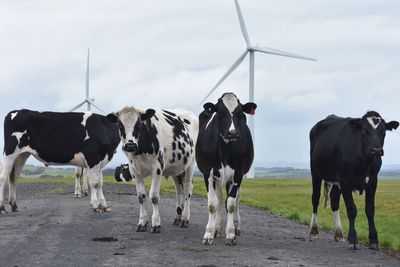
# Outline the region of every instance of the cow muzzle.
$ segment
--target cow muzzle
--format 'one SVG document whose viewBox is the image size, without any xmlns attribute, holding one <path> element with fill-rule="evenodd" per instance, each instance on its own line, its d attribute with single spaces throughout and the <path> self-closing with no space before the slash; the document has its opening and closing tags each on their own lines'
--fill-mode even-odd
<svg viewBox="0 0 400 267">
<path fill-rule="evenodd" d="M 122 148 L 124 151 L 131 153 L 133 153 L 137 152 L 138 148 L 137 144 L 134 143 L 130 141 L 129 142 L 125 144 Z"/>
<path fill-rule="evenodd" d="M 231 142 L 234 142 L 239 140 L 239 133 L 235 130 L 230 130 L 228 133 L 228 135 L 226 137 L 221 134 L 220 135 L 224 142 L 227 144 Z"/>
<path fill-rule="evenodd" d="M 372 155 L 379 156 L 383 156 L 384 154 L 384 152 L 383 147 L 376 148 L 378 147 L 373 147 L 372 149 L 371 147 L 370 154 Z"/>
</svg>

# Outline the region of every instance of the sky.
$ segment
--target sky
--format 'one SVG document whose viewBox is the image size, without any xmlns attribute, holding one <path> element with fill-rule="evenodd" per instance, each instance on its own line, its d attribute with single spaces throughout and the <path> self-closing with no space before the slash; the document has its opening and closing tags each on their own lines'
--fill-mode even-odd
<svg viewBox="0 0 400 267">
<path fill-rule="evenodd" d="M 0 117 L 4 117 L 11 110 L 23 108 L 42 111 L 67 111 L 85 99 L 86 50 L 90 47 L 90 90 L 96 104 L 107 112 L 116 111 L 127 105 L 143 108 L 167 108 L 184 107 L 198 114 L 202 109 L 201 100 L 246 48 L 233 0 L 167 0 L 68 1 L 64 0 L 11 1 L 0 0 Z M 400 120 L 398 109 L 400 97 L 400 2 L 392 0 L 240 0 L 240 5 L 251 42 L 260 46 L 270 47 L 318 59 L 314 62 L 258 53 L 255 56 L 255 101 L 258 106 L 255 117 L 255 162 L 309 162 L 309 131 L 315 123 L 331 114 L 347 117 L 361 117 L 368 110 L 377 110 L 386 121 Z M 234 92 L 243 104 L 248 101 L 248 63 L 248 57 L 242 64 L 207 100 L 215 103 L 224 91 Z M 384 164 L 399 163 L 400 130 L 386 134 Z M 122 164 L 126 160 L 120 149 L 112 165 Z M 3 147 L 3 132 L 0 132 L 0 146 Z"/>
</svg>

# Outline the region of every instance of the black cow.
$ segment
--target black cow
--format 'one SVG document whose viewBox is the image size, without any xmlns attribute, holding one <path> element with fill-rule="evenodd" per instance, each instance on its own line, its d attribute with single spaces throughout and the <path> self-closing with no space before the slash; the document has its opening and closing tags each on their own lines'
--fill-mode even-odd
<svg viewBox="0 0 400 267">
<path fill-rule="evenodd" d="M 383 148 L 386 131 L 395 129 L 399 126 L 399 122 L 393 121 L 386 123 L 382 117 L 376 111 L 369 111 L 361 118 L 343 118 L 332 115 L 319 122 L 310 131 L 310 160 L 313 189 L 312 197 L 313 213 L 310 225 L 310 238 L 315 239 L 318 235 L 317 212 L 319 202 L 322 180 L 333 185 L 330 192 L 331 208 L 334 213 L 335 229 L 335 241 L 343 240 L 343 236 L 339 214 L 339 207 L 340 195 L 342 194 L 346 206 L 349 223 L 349 229 L 348 240 L 350 248 L 357 249 L 357 237 L 355 229 L 355 219 L 358 212 L 351 193 L 362 194 L 365 189 L 365 211 L 368 219 L 369 229 L 369 248 L 378 250 L 378 239 L 374 221 L 374 199 L 377 185 L 378 173 L 382 164 Z"/>
<path fill-rule="evenodd" d="M 236 236 L 240 234 L 240 220 L 239 211 L 240 187 L 242 180 L 244 174 L 248 172 L 253 160 L 253 144 L 251 134 L 246 122 L 246 115 L 243 113 L 254 114 L 257 105 L 253 103 L 248 103 L 243 106 L 233 93 L 226 93 L 219 99 L 217 104 L 207 103 L 203 106 L 204 110 L 199 116 L 199 129 L 198 140 L 196 146 L 196 159 L 198 167 L 203 174 L 208 194 L 208 202 L 209 218 L 202 244 L 211 245 L 215 237 L 221 235 L 222 231 L 222 211 L 224 204 L 222 197 L 222 188 L 225 187 L 227 194 L 226 207 L 227 211 L 226 242 L 227 245 L 236 245 Z"/>
<path fill-rule="evenodd" d="M 112 210 L 107 204 L 102 191 L 103 181 L 102 170 L 112 158 L 120 141 L 118 126 L 107 121 L 105 117 L 91 112 L 79 113 L 40 112 L 23 109 L 10 112 L 5 118 L 4 125 L 4 150 L 0 176 L 0 212 L 6 212 L 3 202 L 4 186 L 6 179 L 9 178 L 9 201 L 13 211 L 17 211 L 16 198 L 16 181 L 28 157 L 32 155 L 47 166 L 56 164 L 65 165 L 73 165 L 87 169 L 91 191 L 90 205 L 97 212 L 108 211 Z"/>
<path fill-rule="evenodd" d="M 133 179 L 130 173 L 129 168 L 129 164 L 122 164 L 116 168 L 115 171 L 115 180 L 118 182 L 125 182 L 129 181 Z"/>
</svg>

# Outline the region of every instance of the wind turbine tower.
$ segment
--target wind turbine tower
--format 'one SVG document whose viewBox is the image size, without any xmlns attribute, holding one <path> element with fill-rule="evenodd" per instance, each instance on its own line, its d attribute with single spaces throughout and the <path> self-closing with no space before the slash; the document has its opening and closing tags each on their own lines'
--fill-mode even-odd
<svg viewBox="0 0 400 267">
<path fill-rule="evenodd" d="M 223 75 L 220 79 L 216 84 L 200 103 L 205 102 L 208 98 L 228 76 L 239 66 L 249 53 L 249 101 L 254 103 L 254 74 L 255 56 L 255 52 L 259 52 L 268 54 L 281 56 L 294 58 L 306 60 L 316 61 L 316 59 L 311 58 L 298 55 L 292 53 L 279 50 L 273 48 L 263 47 L 258 46 L 251 43 L 238 1 L 239 0 L 234 0 L 242 33 L 246 43 L 246 49 L 227 71 Z M 254 117 L 249 115 L 249 126 L 253 140 L 253 143 L 255 147 L 255 132 Z M 250 179 L 254 177 L 254 163 L 247 175 Z"/>
<path fill-rule="evenodd" d="M 79 108 L 85 104 L 87 104 L 87 111 L 91 111 L 91 106 L 95 107 L 97 109 L 101 112 L 105 114 L 107 113 L 103 111 L 103 110 L 94 104 L 95 99 L 94 98 L 90 98 L 89 91 L 89 63 L 90 51 L 88 48 L 87 58 L 87 62 L 86 79 L 86 97 L 83 102 L 80 103 L 70 110 L 70 112 L 77 110 Z"/>
</svg>

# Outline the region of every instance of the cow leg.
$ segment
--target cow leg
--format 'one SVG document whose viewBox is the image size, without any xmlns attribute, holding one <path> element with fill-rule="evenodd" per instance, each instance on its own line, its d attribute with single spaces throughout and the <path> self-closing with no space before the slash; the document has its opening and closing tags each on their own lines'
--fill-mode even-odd
<svg viewBox="0 0 400 267">
<path fill-rule="evenodd" d="M 337 241 L 344 241 L 344 237 L 340 218 L 339 208 L 341 192 L 338 186 L 337 185 L 333 185 L 330 194 L 331 204 L 331 208 L 333 212 L 334 224 L 334 240 Z"/>
<path fill-rule="evenodd" d="M 151 232 L 154 233 L 160 233 L 161 225 L 161 221 L 159 211 L 160 191 L 161 182 L 162 178 L 162 175 L 154 173 L 153 172 L 152 178 L 151 185 L 149 193 L 149 196 L 151 200 L 153 209 L 152 219 L 152 223 Z"/>
<path fill-rule="evenodd" d="M 236 208 L 234 214 L 234 220 L 235 232 L 235 236 L 240 236 L 241 232 L 240 228 L 241 226 L 241 222 L 239 210 L 240 196 L 241 191 L 240 188 L 237 191 L 236 204 Z"/>
<path fill-rule="evenodd" d="M 348 236 L 349 248 L 356 250 L 357 248 L 357 236 L 355 228 L 355 219 L 357 215 L 357 208 L 355 204 L 353 199 L 352 192 L 348 187 L 348 186 L 345 187 L 341 186 L 343 196 L 347 211 L 347 213 L 349 221 L 349 232 Z"/>
<path fill-rule="evenodd" d="M 218 200 L 218 204 L 216 212 L 215 221 L 215 236 L 216 238 L 220 238 L 222 235 L 223 230 L 222 223 L 222 218 L 225 213 L 224 214 L 225 209 L 224 205 L 225 203 L 223 199 L 222 187 L 218 184 L 217 183 L 216 193 Z"/>
<path fill-rule="evenodd" d="M 30 155 L 29 153 L 23 153 L 18 156 L 15 161 L 13 169 L 10 175 L 9 176 L 9 203 L 11 206 L 13 212 L 17 212 L 18 208 L 16 202 L 16 186 L 17 180 L 19 177 L 23 167 L 24 166 L 26 161 Z"/>
<path fill-rule="evenodd" d="M 187 227 L 189 223 L 190 217 L 190 199 L 192 195 L 193 187 L 193 175 L 194 163 L 188 167 L 185 171 L 184 190 L 184 207 L 182 216 L 182 220 L 181 227 Z"/>
<path fill-rule="evenodd" d="M 375 194 L 377 186 L 377 177 L 372 177 L 366 187 L 365 204 L 365 209 L 366 215 L 368 219 L 369 231 L 369 248 L 375 250 L 379 250 L 379 243 L 374 221 L 375 204 L 374 202 Z"/>
<path fill-rule="evenodd" d="M 227 206 L 226 204 L 227 211 L 227 215 L 226 236 L 226 244 L 230 246 L 232 246 L 236 245 L 236 228 L 234 223 L 234 219 L 237 207 L 238 207 L 238 200 L 237 200 L 243 174 L 235 172 L 234 177 L 234 181 L 229 191 L 227 199 Z"/>
<path fill-rule="evenodd" d="M 96 212 L 101 212 L 105 211 L 103 206 L 101 206 L 105 203 L 100 203 L 98 197 L 101 196 L 104 198 L 104 196 L 102 196 L 102 190 L 99 196 L 98 191 L 101 190 L 102 182 L 103 182 L 99 174 L 100 173 L 99 169 L 96 165 L 94 168 L 88 169 L 89 183 L 91 190 L 91 196 L 90 205 L 92 209 Z"/>
<path fill-rule="evenodd" d="M 311 218 L 310 227 L 310 232 L 309 237 L 310 235 L 310 240 L 314 240 L 317 239 L 318 235 L 318 225 L 317 212 L 320 198 L 321 188 L 322 179 L 316 175 L 312 168 L 311 168 L 313 192 L 312 190 L 312 197 L 313 213 Z"/>
<path fill-rule="evenodd" d="M 99 208 L 104 212 L 109 212 L 111 211 L 111 207 L 107 205 L 102 189 L 103 185 L 103 175 L 101 169 L 97 174 L 99 178 L 99 186 L 97 191 L 97 195 L 99 203 Z"/>
<path fill-rule="evenodd" d="M 4 157 L 1 165 L 0 174 L 0 214 L 4 213 L 5 214 L 7 213 L 5 208 L 4 205 L 4 188 L 6 180 L 8 179 L 10 175 L 13 170 L 16 156 L 15 155 L 13 156 L 6 156 Z"/>
<path fill-rule="evenodd" d="M 80 183 L 83 171 L 83 169 L 79 167 L 76 167 L 75 172 L 75 186 L 74 197 L 76 198 L 80 198 L 81 196 L 81 183 Z"/>
<path fill-rule="evenodd" d="M 203 238 L 203 244 L 208 245 L 214 244 L 213 243 L 216 232 L 216 225 L 215 227 L 216 215 L 217 209 L 219 205 L 219 200 L 217 194 L 218 189 L 216 188 L 219 187 L 219 181 L 215 181 L 213 176 L 212 173 L 208 172 L 209 175 L 208 178 L 204 177 L 206 182 L 206 187 L 208 190 L 207 196 L 208 200 L 208 205 L 209 217 L 208 222 L 206 228 L 205 234 Z"/>
<path fill-rule="evenodd" d="M 137 177 L 135 185 L 136 185 L 136 189 L 139 203 L 140 211 L 139 220 L 136 231 L 139 232 L 145 232 L 147 231 L 148 221 L 148 216 L 147 211 L 145 205 L 146 195 L 146 191 L 144 183 L 144 179 L 135 174 L 135 177 Z"/>
<path fill-rule="evenodd" d="M 173 224 L 176 225 L 180 225 L 182 222 L 182 212 L 184 207 L 183 204 L 183 175 L 181 174 L 182 175 L 174 176 L 173 177 L 174 184 L 176 196 L 176 213 L 177 213 Z"/>
<path fill-rule="evenodd" d="M 84 196 L 88 196 L 89 193 L 88 188 L 88 183 L 87 170 L 85 169 L 83 169 L 83 173 L 82 178 L 83 176 L 82 189 L 82 193 Z"/>
</svg>

